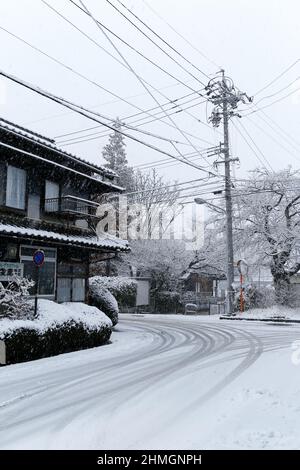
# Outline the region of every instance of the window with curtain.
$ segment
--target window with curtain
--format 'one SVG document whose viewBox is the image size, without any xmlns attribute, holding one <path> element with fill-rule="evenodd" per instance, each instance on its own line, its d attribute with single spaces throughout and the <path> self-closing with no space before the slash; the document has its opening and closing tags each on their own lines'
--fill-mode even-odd
<svg viewBox="0 0 300 470">
<path fill-rule="evenodd" d="M 7 171 L 6 194 L 6 205 L 10 207 L 24 210 L 25 208 L 26 181 L 26 171 L 22 169 L 9 165 L 8 164 Z"/>
<path fill-rule="evenodd" d="M 57 212 L 59 207 L 59 191 L 60 189 L 59 184 L 56 183 L 48 180 L 46 180 L 45 185 L 45 211 L 48 212 Z"/>
</svg>

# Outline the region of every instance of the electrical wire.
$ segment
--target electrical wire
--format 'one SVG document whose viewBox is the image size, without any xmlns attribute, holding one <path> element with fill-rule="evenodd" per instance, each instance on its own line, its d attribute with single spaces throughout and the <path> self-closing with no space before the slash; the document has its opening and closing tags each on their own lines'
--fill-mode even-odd
<svg viewBox="0 0 300 470">
<path fill-rule="evenodd" d="M 90 11 L 86 9 L 86 7 L 81 0 L 80 1 L 82 7 L 72 0 L 68 1 L 78 8 L 84 13 L 88 15 L 94 19 L 95 23 L 100 27 L 116 38 L 141 57 L 145 60 L 150 63 L 161 71 L 181 84 L 190 90 L 195 92 L 195 89 L 177 77 L 172 74 L 164 68 L 138 50 L 101 22 L 92 15 Z M 41 1 L 49 6 L 49 5 L 45 0 L 41 0 Z M 206 86 L 204 83 L 198 80 L 202 86 Z M 206 98 L 205 95 L 200 95 Z"/>
<path fill-rule="evenodd" d="M 210 63 L 212 65 L 220 69 L 222 68 L 206 55 L 198 48 L 194 45 L 180 33 L 169 23 L 150 5 L 144 0 L 141 1 L 163 22 L 174 32 L 182 39 L 191 47 Z"/>
<path fill-rule="evenodd" d="M 277 143 L 280 147 L 288 153 L 294 158 L 299 161 L 300 159 L 300 158 L 295 155 L 288 149 L 279 141 L 273 136 L 263 129 L 254 121 L 251 118 L 247 117 L 248 120 L 256 127 L 265 135 L 269 137 L 272 141 L 273 142 Z M 271 129 L 273 128 L 270 125 Z M 268 124 L 266 120 L 265 122 Z M 273 130 L 274 132 L 274 127 Z"/>
<path fill-rule="evenodd" d="M 265 86 L 260 89 L 254 94 L 255 96 L 262 92 L 263 91 L 274 83 L 287 73 L 290 70 L 300 61 L 300 59 L 298 59 L 295 61 L 282 72 L 272 80 L 265 85 Z"/>
<path fill-rule="evenodd" d="M 70 102 L 51 93 L 45 91 L 38 87 L 36 87 L 12 75 L 0 70 L 0 75 L 1 75 L 18 84 L 42 96 L 63 106 L 73 110 L 73 111 L 86 117 L 91 120 L 103 125 L 114 131 L 116 131 L 128 138 L 162 154 L 183 162 L 184 163 L 197 169 L 205 172 L 210 174 L 214 174 L 213 173 L 204 169 L 200 166 L 194 164 L 186 160 L 182 160 L 178 157 L 151 144 L 124 132 L 119 129 L 117 129 L 109 124 L 102 122 L 98 119 L 84 112 L 81 106 Z M 94 112 L 88 111 L 92 114 L 96 114 Z"/>
<path fill-rule="evenodd" d="M 0 29 L 4 31 L 16 39 L 25 44 L 34 50 L 40 53 L 76 75 L 94 85 L 106 92 L 116 97 L 120 100 L 139 110 L 141 114 L 144 113 L 148 114 L 151 117 L 155 117 L 150 112 L 143 110 L 137 106 L 131 103 L 125 99 L 117 95 L 101 85 L 93 80 L 90 79 L 81 73 L 57 59 L 33 45 L 28 42 L 19 36 L 18 36 L 0 25 Z"/>
<path fill-rule="evenodd" d="M 160 105 L 164 107 L 171 106 L 167 111 L 169 111 L 178 107 L 178 102 L 185 98 L 189 96 L 194 95 L 194 93 L 189 93 L 191 94 L 181 96 L 181 97 L 165 102 Z M 58 135 L 53 138 L 58 139 L 64 137 L 65 137 L 87 131 L 96 129 L 102 126 L 93 126 L 91 127 Z M 120 118 L 121 122 L 144 114 L 144 112 L 140 112 L 129 115 Z M 197 96 L 183 103 L 180 103 L 180 106 L 192 102 L 201 98 Z M 157 110 L 160 106 L 154 106 L 156 107 L 149 108 L 145 111 L 149 112 Z M 146 118 L 148 117 L 144 116 L 140 118 L 137 122 L 142 119 L 148 119 Z M 156 113 L 151 116 L 156 117 L 158 113 Z M 161 113 L 161 111 L 158 112 Z M 131 124 L 133 123 L 132 121 Z"/>
<path fill-rule="evenodd" d="M 64 146 L 67 145 L 71 145 L 92 140 L 97 140 L 97 139 L 109 136 L 111 134 L 104 131 L 99 132 L 101 133 L 97 132 L 81 136 L 79 136 L 64 140 L 58 142 L 59 144 Z M 151 120 L 137 124 L 135 123 L 139 123 L 140 119 L 129 124 L 135 124 L 135 126 L 129 125 L 124 123 L 124 127 L 126 127 L 132 130 L 138 131 L 139 126 L 145 125 L 162 119 L 162 115 Z M 173 142 L 178 143 L 182 145 L 190 146 L 190 143 L 178 141 L 177 142 L 174 138 Z M 212 144 L 212 143 L 204 139 L 198 137 L 198 141 L 199 140 L 207 144 Z M 198 106 L 199 102 L 186 108 L 184 109 L 189 109 L 193 107 Z M 174 111 L 173 113 L 169 113 L 168 116 L 176 115 L 179 111 Z M 146 134 L 150 135 L 152 134 L 145 131 L 139 131 Z M 169 141 L 171 140 L 163 137 L 160 139 Z M 141 118 L 142 120 L 146 118 Z M 122 124 L 124 122 L 122 119 Z"/>
<path fill-rule="evenodd" d="M 110 0 L 106 0 L 107 4 L 108 3 L 124 18 L 135 28 L 153 44 L 168 57 L 193 78 L 204 86 L 206 85 L 202 82 L 176 60 L 152 39 L 132 21 L 113 4 Z M 116 1 L 142 24 L 164 43 L 178 55 L 191 65 L 198 71 L 207 78 L 210 79 L 209 75 L 208 75 L 193 64 L 164 39 L 159 35 L 134 13 L 119 0 Z"/>
<path fill-rule="evenodd" d="M 54 12 L 61 18 L 69 24 L 95 45 L 115 60 L 123 67 L 124 67 L 128 70 L 130 70 L 125 63 L 124 63 L 108 51 L 96 41 L 79 28 L 67 18 L 63 15 L 56 9 L 45 1 L 46 0 L 41 0 L 46 6 Z M 143 111 L 141 108 L 116 94 L 109 91 L 109 90 L 105 89 L 105 91 L 109 93 L 133 107 L 139 111 Z M 144 79 L 140 75 L 140 79 L 144 81 L 144 83 L 150 86 L 153 90 L 166 99 L 169 100 L 167 96 L 158 89 Z M 188 115 L 197 120 L 197 122 L 204 125 L 204 123 L 200 120 L 187 111 L 186 112 Z M 170 127 L 177 128 L 170 123 L 162 120 L 162 122 Z M 191 135 L 188 132 L 184 131 L 187 135 Z"/>
<path fill-rule="evenodd" d="M 87 8 L 82 0 L 79 0 L 81 4 L 86 11 L 94 22 L 98 27 L 109 42 L 129 68 L 141 84 L 148 92 L 157 105 L 161 107 L 161 108 L 173 125 L 175 125 L 177 129 L 180 133 L 193 148 L 197 151 L 197 149 L 192 142 L 181 130 L 177 125 L 173 119 L 167 114 L 149 88 L 137 74 L 133 68 L 129 63 L 125 57 L 115 45 L 111 38 L 109 37 L 100 24 L 94 17 L 91 13 Z M 185 158 L 173 142 L 173 146 L 181 158 Z M 212 173 L 214 173 L 214 169 L 212 169 Z"/>
<path fill-rule="evenodd" d="M 234 122 L 235 121 L 231 121 L 233 125 L 237 131 L 246 143 L 251 150 L 262 165 L 267 171 L 269 174 L 269 171 L 266 166 L 265 164 L 256 151 L 251 145 L 247 139 L 240 131 Z M 248 136 L 251 140 L 252 142 L 259 151 L 259 152 L 263 157 L 263 158 L 267 164 L 271 169 L 273 171 L 272 167 L 271 166 L 268 161 L 259 149 L 255 143 L 252 138 L 241 123 L 242 122 L 238 121 L 241 125 Z"/>
<path fill-rule="evenodd" d="M 287 98 L 293 94 L 296 94 L 294 93 L 299 92 L 300 88 L 297 88 L 286 95 L 264 106 L 259 108 L 259 107 L 255 110 L 253 110 L 245 114 L 243 114 L 243 118 L 245 116 L 247 116 L 260 111 L 274 105 L 275 104 L 282 101 L 283 100 Z M 241 112 L 245 111 L 247 110 L 244 110 Z"/>
</svg>

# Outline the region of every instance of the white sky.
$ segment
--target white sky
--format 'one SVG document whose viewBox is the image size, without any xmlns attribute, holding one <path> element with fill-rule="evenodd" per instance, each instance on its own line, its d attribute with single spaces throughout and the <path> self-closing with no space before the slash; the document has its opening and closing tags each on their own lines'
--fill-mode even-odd
<svg viewBox="0 0 300 470">
<path fill-rule="evenodd" d="M 149 4 L 166 20 L 206 55 L 224 68 L 240 89 L 252 95 L 300 57 L 299 50 L 299 31 L 300 3 L 295 0 L 275 1 L 259 0 L 174 0 L 148 0 Z M 145 91 L 134 75 L 116 62 L 53 12 L 39 0 L 0 0 L 0 25 L 14 33 L 120 96 L 144 109 L 155 107 L 155 103 Z M 137 110 L 82 79 L 0 30 L 0 68 L 49 91 L 91 108 L 111 117 L 135 114 Z M 92 122 L 1 78 L 0 83 L 1 116 L 51 137 L 96 125 Z M 196 91 L 201 85 L 164 55 L 125 20 L 104 0 L 85 0 L 95 17 Z M 250 116 L 262 131 L 246 118 L 241 121 L 275 170 L 292 165 L 296 168 L 299 164 L 299 145 L 271 129 L 256 113 Z M 153 13 L 142 0 L 122 0 L 132 10 L 207 74 L 214 74 L 218 69 L 187 44 Z M 169 98 L 175 99 L 192 91 L 156 69 L 114 39 L 120 50 L 137 72 Z M 300 93 L 297 92 L 264 111 L 295 139 L 300 142 L 299 131 Z M 67 0 L 47 0 L 51 4 L 105 48 L 116 55 L 111 46 L 96 25 Z M 240 167 L 235 169 L 235 174 L 245 176 L 247 172 L 261 164 L 231 125 L 231 139 L 233 156 L 240 158 Z M 214 144 L 219 143 L 220 135 L 183 113 L 172 117 L 181 128 Z M 92 141 L 62 147 L 94 162 L 101 163 L 101 150 L 107 141 L 107 136 Z M 136 143 L 127 141 L 128 159 L 131 165 L 161 160 L 165 157 Z M 198 170 L 181 164 L 159 169 L 169 179 L 185 180 L 203 176 Z M 300 62 L 272 86 L 259 94 L 256 101 L 285 87 L 300 76 Z M 159 121 L 140 128 L 171 138 L 184 141 L 183 137 L 174 129 Z M 263 100 L 259 105 L 265 105 L 300 87 L 300 79 L 289 88 L 272 98 Z M 136 135 L 172 153 L 176 152 L 170 145 L 136 133 Z M 189 110 L 197 118 L 206 121 L 206 106 L 202 104 Z M 182 60 L 183 65 L 206 84 L 207 79 Z M 181 144 L 180 148 L 185 154 L 194 150 L 189 146 Z M 201 147 L 209 145 L 192 138 L 194 144 Z M 156 93 L 156 98 L 162 102 L 166 100 Z M 111 0 L 120 8 L 115 0 Z"/>
</svg>

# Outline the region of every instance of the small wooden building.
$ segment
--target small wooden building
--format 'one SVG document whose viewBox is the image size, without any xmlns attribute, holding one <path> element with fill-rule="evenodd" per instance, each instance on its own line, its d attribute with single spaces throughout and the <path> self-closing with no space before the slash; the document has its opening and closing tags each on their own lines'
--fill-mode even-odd
<svg viewBox="0 0 300 470">
<path fill-rule="evenodd" d="M 39 296 L 60 302 L 67 301 L 84 301 L 87 295 L 88 287 L 89 267 L 91 255 L 104 262 L 119 252 L 129 251 L 128 242 L 105 233 L 99 237 L 95 230 L 99 216 L 97 214 L 98 205 L 96 201 L 102 193 L 123 191 L 117 181 L 117 175 L 111 170 L 88 162 L 57 147 L 54 141 L 8 121 L 0 118 L 0 282 L 6 282 L 15 274 L 35 279 L 36 271 L 32 258 L 34 250 L 41 249 L 45 252 L 45 263 L 39 270 Z"/>
<path fill-rule="evenodd" d="M 215 297 L 221 297 L 222 295 L 218 288 L 218 281 L 226 279 L 225 273 L 219 269 L 204 262 L 197 259 L 190 263 L 189 267 L 182 273 L 180 280 L 182 283 L 182 290 L 183 296 L 187 297 L 188 300 Z"/>
</svg>

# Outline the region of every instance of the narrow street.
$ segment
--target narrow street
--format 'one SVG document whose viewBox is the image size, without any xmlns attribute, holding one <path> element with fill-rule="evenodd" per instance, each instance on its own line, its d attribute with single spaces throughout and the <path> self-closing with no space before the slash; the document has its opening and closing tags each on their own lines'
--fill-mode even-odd
<svg viewBox="0 0 300 470">
<path fill-rule="evenodd" d="M 112 449 L 121 447 L 125 449 L 260 448 L 300 448 L 300 367 L 292 360 L 293 342 L 300 339 L 300 327 L 293 326 L 219 320 L 213 317 L 195 317 L 151 315 L 121 315 L 120 322 L 113 333 L 111 344 L 102 347 L 0 368 L 0 445 L 2 449 L 14 448 L 19 449 L 45 448 L 56 449 Z"/>
</svg>

